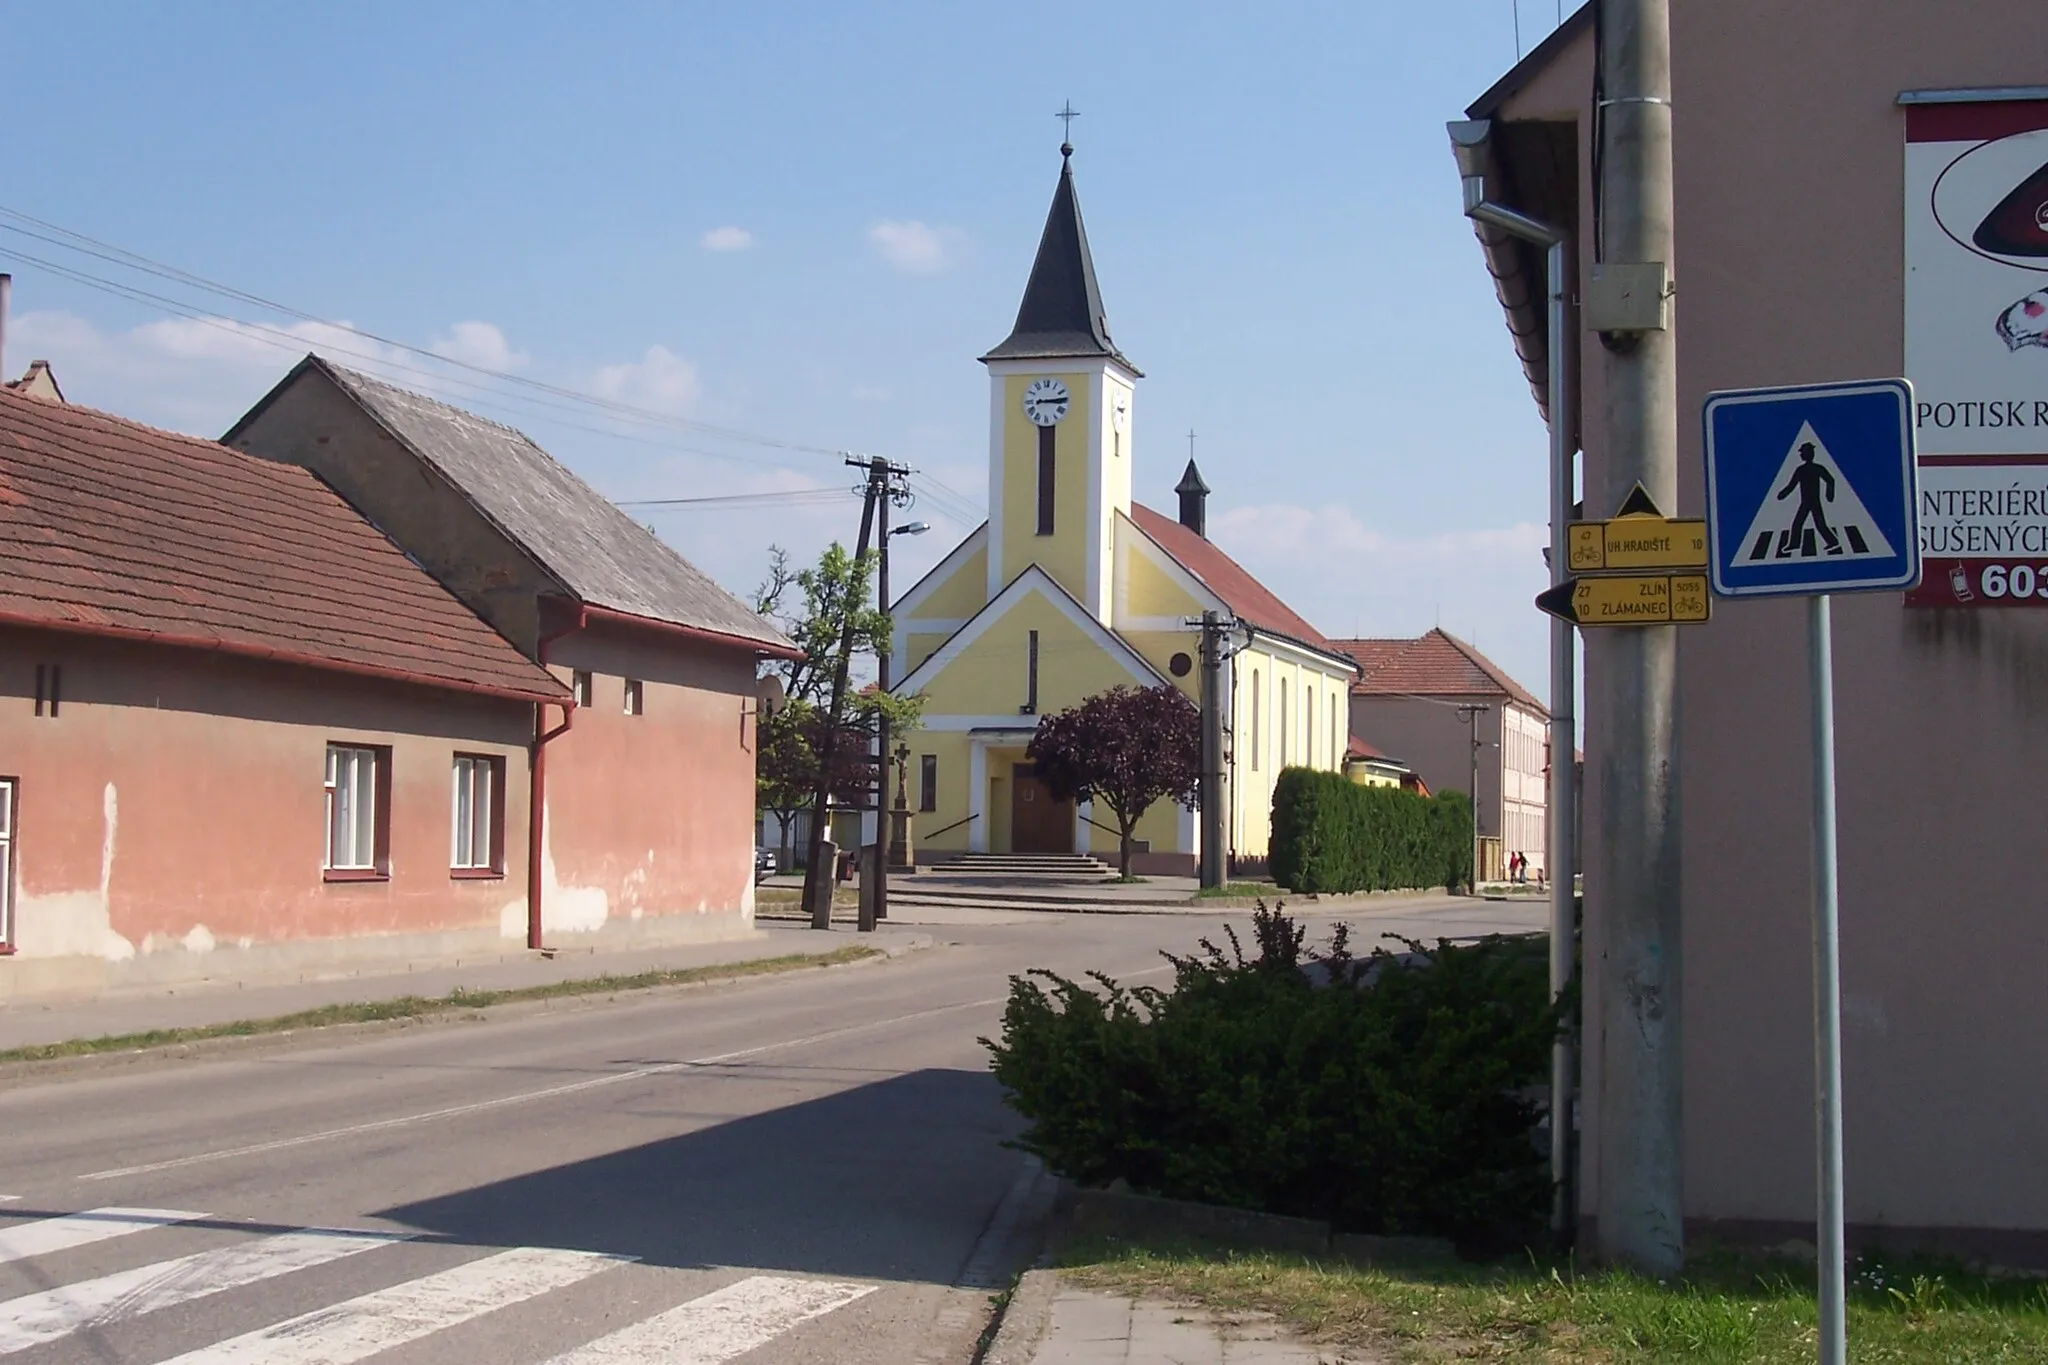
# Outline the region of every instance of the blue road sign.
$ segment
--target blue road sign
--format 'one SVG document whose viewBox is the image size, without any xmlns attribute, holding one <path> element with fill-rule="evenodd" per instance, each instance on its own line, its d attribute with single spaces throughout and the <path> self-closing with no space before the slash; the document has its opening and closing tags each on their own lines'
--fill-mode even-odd
<svg viewBox="0 0 2048 1365">
<path fill-rule="evenodd" d="M 1708 396 L 1704 410 L 1710 579 L 1715 593 L 1724 596 L 1805 595 L 1913 587 L 1920 576 L 1912 391 L 1908 380 L 1887 380 L 1717 392 Z"/>
</svg>

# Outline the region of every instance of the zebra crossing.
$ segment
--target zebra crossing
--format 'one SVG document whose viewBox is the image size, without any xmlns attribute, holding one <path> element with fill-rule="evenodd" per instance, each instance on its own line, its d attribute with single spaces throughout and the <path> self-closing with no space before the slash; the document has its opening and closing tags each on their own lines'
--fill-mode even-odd
<svg viewBox="0 0 2048 1365">
<path fill-rule="evenodd" d="M 32 1361 L 67 1359 L 62 1343 L 76 1344 L 83 1359 L 127 1365 L 355 1365 L 445 1333 L 449 1361 L 477 1359 L 462 1334 L 487 1328 L 492 1316 L 535 1304 L 551 1326 L 597 1317 L 592 1336 L 573 1344 L 538 1342 L 528 1357 L 509 1353 L 495 1337 L 488 1357 L 505 1365 L 726 1365 L 875 1292 L 875 1284 L 778 1274 L 750 1274 L 670 1306 L 647 1302 L 647 1284 L 605 1302 L 626 1301 L 634 1319 L 619 1326 L 616 1310 L 555 1312 L 560 1295 L 637 1265 L 636 1258 L 592 1251 L 525 1246 L 491 1250 L 431 1243 L 412 1232 L 319 1227 L 263 1232 L 170 1257 L 151 1253 L 151 1242 L 205 1223 L 212 1236 L 223 1226 L 203 1213 L 172 1209 L 106 1207 L 12 1224 L 0 1222 L 0 1269 L 11 1271 L 9 1284 L 46 1285 L 0 1299 L 0 1360 L 41 1347 Z M 300 1291 L 282 1297 L 290 1307 L 314 1287 L 296 1283 L 348 1262 L 375 1287 L 302 1311 L 273 1314 L 240 1292 L 271 1281 Z M 174 1339 L 159 1348 L 146 1328 L 152 1315 L 218 1300 L 219 1336 L 197 1347 Z M 125 1267 L 50 1285 L 50 1271 L 88 1251 Z M 391 1269 L 418 1270 L 418 1261 L 381 1267 L 375 1257 L 405 1246 L 441 1261 L 441 1267 L 385 1283 Z M 116 1339 L 133 1351 L 108 1350 Z M 108 1336 L 135 1324 L 128 1336 Z"/>
</svg>

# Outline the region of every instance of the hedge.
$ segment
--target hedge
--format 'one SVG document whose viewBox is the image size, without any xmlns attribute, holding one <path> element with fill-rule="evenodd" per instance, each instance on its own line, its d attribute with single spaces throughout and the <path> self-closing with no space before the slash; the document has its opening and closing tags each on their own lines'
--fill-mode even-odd
<svg viewBox="0 0 2048 1365">
<path fill-rule="evenodd" d="M 1340 1231 L 1448 1236 L 1473 1253 L 1509 1250 L 1539 1235 L 1552 1190 L 1536 1130 L 1544 1110 L 1537 1097 L 1564 1012 L 1550 1002 L 1543 940 L 1498 938 L 1353 956 L 1341 925 L 1326 951 L 1307 950 L 1300 927 L 1261 906 L 1255 920 L 1255 952 L 1247 955 L 1231 932 L 1228 953 L 1205 940 L 1199 954 L 1173 958 L 1174 987 L 1124 986 L 1098 972 L 1079 982 L 1043 970 L 1012 978 L 999 1041 L 984 1039 L 1008 1104 L 1028 1122 L 1016 1143 L 1068 1179 L 1090 1186 L 1122 1180 L 1141 1192 L 1331 1221 Z"/>
<path fill-rule="evenodd" d="M 1473 826 L 1470 799 L 1455 790 L 1427 798 L 1399 788 L 1362 786 L 1336 773 L 1289 767 L 1279 776 L 1273 800 L 1270 870 L 1277 884 L 1297 893 L 1335 893 L 1464 885 L 1471 871 Z"/>
</svg>

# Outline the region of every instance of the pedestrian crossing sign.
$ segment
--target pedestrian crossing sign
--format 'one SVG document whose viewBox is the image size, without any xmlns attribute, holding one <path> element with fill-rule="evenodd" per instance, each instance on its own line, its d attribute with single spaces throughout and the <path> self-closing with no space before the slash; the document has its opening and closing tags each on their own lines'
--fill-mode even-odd
<svg viewBox="0 0 2048 1365">
<path fill-rule="evenodd" d="M 1912 394 L 1908 381 L 1901 379 L 1711 393 L 1704 410 L 1710 576 L 1715 594 L 1726 596 L 1801 595 L 1913 587 L 1920 574 Z"/>
</svg>

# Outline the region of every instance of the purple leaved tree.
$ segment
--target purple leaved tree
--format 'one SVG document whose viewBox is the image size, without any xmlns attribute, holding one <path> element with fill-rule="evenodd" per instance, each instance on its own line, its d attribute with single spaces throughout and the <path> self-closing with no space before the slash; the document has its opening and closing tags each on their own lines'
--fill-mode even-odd
<svg viewBox="0 0 2048 1365">
<path fill-rule="evenodd" d="M 1078 706 L 1042 717 L 1026 754 L 1056 799 L 1094 802 L 1115 814 L 1119 832 L 1119 866 L 1122 877 L 1130 877 L 1132 831 L 1143 813 L 1163 797 L 1187 806 L 1196 800 L 1201 758 L 1200 714 L 1195 705 L 1173 686 L 1163 685 L 1145 690 L 1121 685 L 1086 699 Z"/>
</svg>

